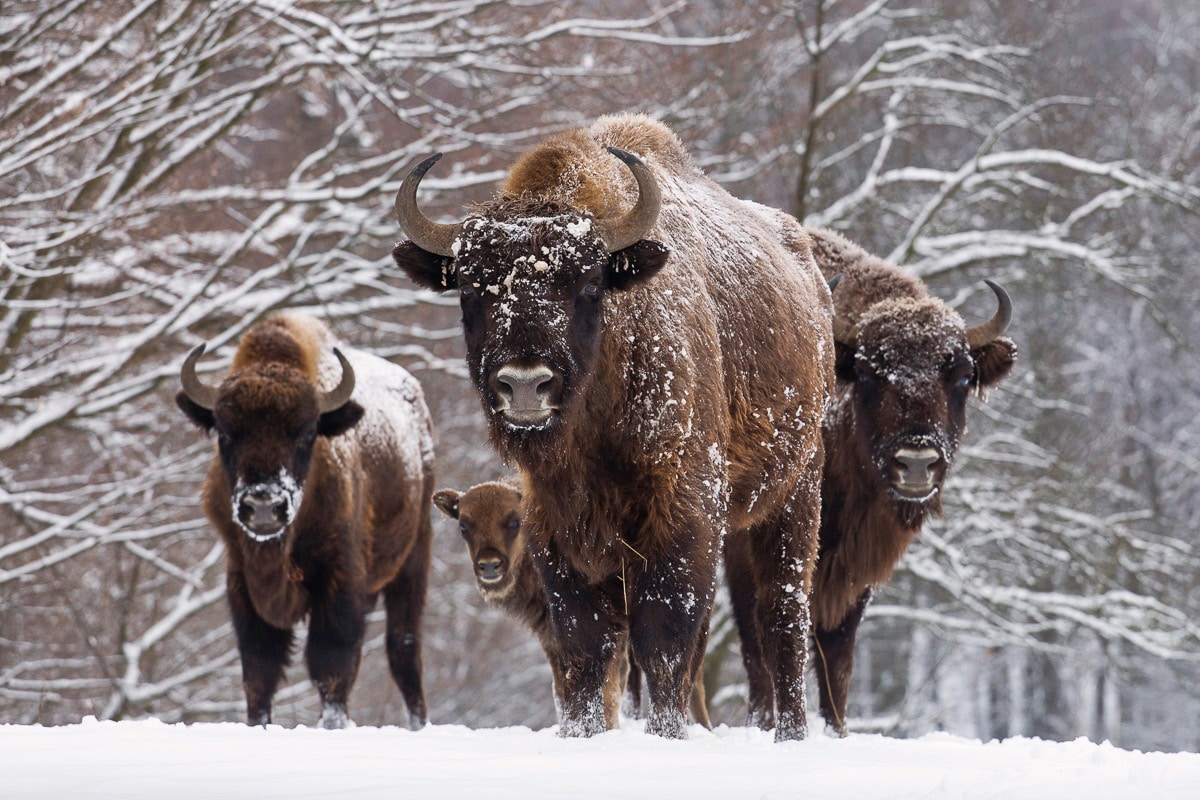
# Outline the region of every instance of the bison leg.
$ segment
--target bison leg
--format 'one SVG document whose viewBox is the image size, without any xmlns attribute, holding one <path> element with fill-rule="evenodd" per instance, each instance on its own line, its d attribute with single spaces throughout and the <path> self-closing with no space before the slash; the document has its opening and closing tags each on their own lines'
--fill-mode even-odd
<svg viewBox="0 0 1200 800">
<path fill-rule="evenodd" d="M 641 717 L 641 689 L 642 685 L 640 669 L 633 658 L 627 652 L 626 658 L 627 664 L 626 683 L 622 706 L 622 712 L 631 719 L 635 719 Z"/>
<path fill-rule="evenodd" d="M 345 727 L 348 721 L 347 708 L 348 697 L 355 681 L 361 660 L 361 649 L 365 633 L 365 598 L 343 590 L 335 590 L 332 595 L 318 601 L 314 599 L 305 654 L 310 677 L 318 690 L 322 705 L 322 712 L 318 725 L 328 729 Z"/>
<path fill-rule="evenodd" d="M 735 621 L 739 635 L 742 657 L 748 681 L 748 712 L 747 725 L 766 730 L 774 728 L 774 690 L 770 673 L 766 665 L 758 632 L 756 585 L 749 549 L 750 537 L 743 533 L 727 537 L 724 552 L 727 582 Z"/>
<path fill-rule="evenodd" d="M 623 639 L 623 627 L 608 596 L 602 589 L 589 585 L 585 577 L 571 569 L 552 544 L 533 553 L 549 598 L 552 621 L 562 666 L 562 714 L 559 735 L 563 737 L 589 737 L 606 731 L 606 691 L 618 648 Z"/>
<path fill-rule="evenodd" d="M 712 727 L 708 714 L 706 702 L 706 695 L 703 680 L 703 647 L 697 647 L 697 653 L 693 655 L 692 686 L 689 699 L 689 707 L 694 721 L 709 729 Z M 621 711 L 625 716 L 635 719 L 641 716 L 641 672 L 635 661 L 628 659 L 625 689 Z"/>
<path fill-rule="evenodd" d="M 707 709 L 703 670 L 704 655 L 706 650 L 708 635 L 708 623 L 702 626 L 700 637 L 693 653 L 690 680 L 691 689 L 688 693 L 688 701 L 693 720 L 708 729 L 712 728 Z"/>
<path fill-rule="evenodd" d="M 625 670 L 628 650 L 628 642 L 622 641 L 617 648 L 618 656 L 610 660 L 604 691 L 604 711 L 606 730 L 614 730 L 619 728 L 622 691 L 622 675 Z"/>
<path fill-rule="evenodd" d="M 565 703 L 565 667 L 559 654 L 557 644 L 550 644 L 543 642 L 543 649 L 551 669 L 556 721 L 561 724 L 563 717 L 563 711 Z"/>
<path fill-rule="evenodd" d="M 755 613 L 765 663 L 770 671 L 774 689 L 776 714 L 775 739 L 779 741 L 802 739 L 807 736 L 807 721 L 805 705 L 805 675 L 808 639 L 812 629 L 808 599 L 816 557 L 820 499 L 817 488 L 801 485 L 780 514 L 750 530 L 749 552 L 757 599 Z"/>
<path fill-rule="evenodd" d="M 846 736 L 845 722 L 849 686 L 853 669 L 854 647 L 858 625 L 872 596 L 872 590 L 868 587 L 860 596 L 836 629 L 825 631 L 815 628 L 814 635 L 817 647 L 816 665 L 818 678 L 820 711 L 827 725 L 839 736 Z"/>
<path fill-rule="evenodd" d="M 427 723 L 427 711 L 422 682 L 422 658 L 420 628 L 426 597 L 431 534 L 423 530 L 419 540 L 399 574 L 383 589 L 387 621 L 386 648 L 391 674 L 403 697 L 408 711 L 408 726 L 410 730 L 420 730 Z M 423 528 L 431 526 L 426 513 Z"/>
<path fill-rule="evenodd" d="M 226 593 L 242 665 L 243 684 L 247 705 L 247 722 L 251 725 L 268 725 L 271 721 L 272 701 L 290 658 L 294 631 L 276 628 L 260 617 L 253 607 L 241 573 L 231 571 L 227 576 Z"/>
<path fill-rule="evenodd" d="M 630 619 L 630 632 L 633 654 L 646 681 L 649 704 L 646 732 L 670 738 L 686 738 L 686 694 L 690 692 L 694 653 L 704 639 L 700 631 L 710 616 L 715 567 L 702 553 L 684 552 L 650 562 L 637 581 Z M 702 536 L 680 538 L 700 542 Z M 680 569 L 685 562 L 691 569 Z"/>
</svg>

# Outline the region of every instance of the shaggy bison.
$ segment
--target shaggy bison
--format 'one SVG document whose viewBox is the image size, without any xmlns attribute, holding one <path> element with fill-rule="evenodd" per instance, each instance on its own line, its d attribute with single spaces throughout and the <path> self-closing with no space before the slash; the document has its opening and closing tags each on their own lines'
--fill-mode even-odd
<svg viewBox="0 0 1200 800">
<path fill-rule="evenodd" d="M 309 617 L 306 663 L 322 702 L 321 726 L 343 728 L 347 720 L 346 703 L 360 664 L 366 614 L 382 591 L 387 611 L 386 646 L 391 672 L 407 703 L 410 728 L 425 725 L 426 709 L 421 680 L 420 621 L 425 599 L 431 540 L 430 498 L 433 478 L 432 426 L 419 384 L 404 369 L 365 353 L 337 349 L 332 335 L 317 319 L 282 313 L 252 327 L 243 335 L 229 373 L 217 388 L 203 383 L 196 373 L 196 363 L 206 348 L 201 344 L 184 361 L 177 404 L 201 429 L 217 432 L 217 450 L 201 491 L 204 512 L 226 545 L 227 597 L 240 653 L 249 724 L 269 724 L 272 700 L 290 657 L 294 625 Z"/>
<path fill-rule="evenodd" d="M 588 736 L 605 731 L 604 687 L 626 637 L 649 690 L 648 733 L 683 738 L 686 697 L 704 646 L 722 537 L 745 537 L 761 634 L 778 709 L 776 739 L 802 738 L 807 732 L 804 697 L 809 588 L 816 557 L 823 445 L 819 429 L 833 381 L 829 292 L 812 258 L 806 231 L 782 212 L 735 199 L 699 171 L 671 130 L 643 115 L 620 115 L 550 137 L 517 160 L 499 195 L 454 224 L 431 222 L 416 206 L 416 187 L 437 156 L 414 168 L 395 198 L 400 226 L 410 238 L 392 251 L 397 264 L 420 286 L 459 293 L 469 371 L 482 403 L 494 446 L 521 471 L 527 543 L 551 602 L 551 617 L 564 660 L 563 736 Z"/>
<path fill-rule="evenodd" d="M 1017 356 L 1015 344 L 1003 335 L 1011 316 L 1011 303 L 1003 288 L 988 280 L 1000 306 L 990 321 L 968 329 L 955 311 L 929 293 L 920 280 L 872 255 L 833 231 L 815 230 L 811 232 L 816 262 L 834 285 L 837 392 L 824 424 L 826 462 L 823 481 L 820 549 L 812 601 L 820 707 L 823 718 L 834 731 L 843 734 L 856 631 L 874 587 L 884 584 L 929 515 L 940 515 L 943 484 L 966 430 L 966 401 L 972 390 L 982 396 L 1010 373 Z M 769 707 L 765 670 L 751 640 L 746 658 L 752 710 L 763 715 Z M 731 588 L 744 583 L 745 565 L 731 565 Z"/>
</svg>

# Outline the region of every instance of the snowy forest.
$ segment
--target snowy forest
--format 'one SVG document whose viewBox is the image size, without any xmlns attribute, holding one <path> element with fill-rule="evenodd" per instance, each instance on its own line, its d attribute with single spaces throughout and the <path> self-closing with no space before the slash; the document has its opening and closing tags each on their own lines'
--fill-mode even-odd
<svg viewBox="0 0 1200 800">
<path fill-rule="evenodd" d="M 1103 740 L 1128 748 L 1200 751 L 1200 317 L 1200 6 L 1191 0 L 576 0 L 457 0 L 340 2 L 277 0 L 15 0 L 0 8 L 0 723 L 59 725 L 83 719 L 243 720 L 240 665 L 224 596 L 223 550 L 201 513 L 198 492 L 214 446 L 174 406 L 183 355 L 207 341 L 206 377 L 223 374 L 241 332 L 273 311 L 296 308 L 322 317 L 343 340 L 405 366 L 421 381 L 436 425 L 437 485 L 461 489 L 508 473 L 489 446 L 478 400 L 466 375 L 457 299 L 417 289 L 388 257 L 400 234 L 391 202 L 411 167 L 434 151 L 449 156 L 423 183 L 422 208 L 447 218 L 490 196 L 514 158 L 544 136 L 616 111 L 642 110 L 672 126 L 706 172 L 736 195 L 787 210 L 807 225 L 829 227 L 917 275 L 969 320 L 987 319 L 996 303 L 983 278 L 999 280 L 1013 296 L 1017 368 L 985 403 L 971 401 L 969 433 L 946 488 L 944 518 L 926 527 L 868 611 L 859 635 L 849 728 L 907 738 L 939 729 L 984 740 L 1016 735 Z M 436 513 L 434 559 L 423 635 L 430 721 L 482 727 L 555 724 L 549 670 L 536 640 L 516 623 L 482 606 L 458 530 Z M 719 591 L 703 674 L 714 723 L 745 724 L 747 687 L 726 596 Z M 359 725 L 402 725 L 406 715 L 383 656 L 381 611 L 374 612 L 350 712 Z M 276 699 L 275 722 L 312 725 L 319 705 L 300 662 Z"/>
</svg>

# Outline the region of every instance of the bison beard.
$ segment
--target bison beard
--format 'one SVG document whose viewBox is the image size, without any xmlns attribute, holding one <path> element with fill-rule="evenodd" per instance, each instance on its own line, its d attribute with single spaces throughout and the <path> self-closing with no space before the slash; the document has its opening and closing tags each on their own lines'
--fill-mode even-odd
<svg viewBox="0 0 1200 800">
<path fill-rule="evenodd" d="M 230 374 L 218 388 L 207 386 L 196 377 L 195 362 L 204 351 L 201 345 L 185 360 L 177 403 L 194 423 L 218 434 L 218 449 L 204 483 L 202 498 L 205 514 L 226 545 L 226 594 L 241 658 L 249 724 L 269 724 L 273 698 L 291 656 L 294 625 L 309 617 L 306 665 L 322 701 L 321 726 L 342 728 L 347 722 L 347 700 L 359 669 L 366 613 L 382 593 L 387 611 L 386 649 L 392 674 L 408 706 L 410 728 L 422 727 L 427 719 L 421 679 L 420 619 L 424 606 L 431 540 L 432 428 L 420 387 L 404 369 L 359 352 L 344 356 L 318 319 L 286 313 L 257 324 L 243 335 Z M 339 372 L 342 378 L 333 392 L 317 390 Z"/>
<path fill-rule="evenodd" d="M 434 160 L 423 162 L 406 180 L 395 201 L 400 225 L 410 238 L 392 251 L 396 262 L 421 286 L 460 293 L 468 363 L 496 448 L 522 472 L 523 515 L 529 549 L 551 600 L 551 617 L 564 662 L 563 736 L 592 735 L 605 730 L 603 688 L 626 637 L 649 690 L 648 732 L 682 738 L 691 677 L 705 644 L 717 562 L 726 533 L 744 540 L 752 571 L 753 615 L 765 648 L 780 740 L 805 737 L 804 682 L 808 628 L 807 596 L 815 562 L 823 449 L 819 426 L 832 386 L 831 310 L 828 290 L 813 261 L 806 232 L 786 214 L 733 198 L 699 171 L 671 131 L 643 115 L 620 115 L 549 138 L 517 161 L 499 196 L 456 225 L 431 222 L 414 203 L 417 184 Z"/>
</svg>

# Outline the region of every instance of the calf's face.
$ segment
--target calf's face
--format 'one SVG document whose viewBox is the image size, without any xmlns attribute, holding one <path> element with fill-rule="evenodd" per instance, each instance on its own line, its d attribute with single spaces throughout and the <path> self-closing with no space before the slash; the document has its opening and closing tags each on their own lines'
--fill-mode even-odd
<svg viewBox="0 0 1200 800">
<path fill-rule="evenodd" d="M 433 503 L 450 518 L 457 520 L 471 560 L 478 589 L 485 598 L 501 598 L 513 589 L 513 573 L 516 566 L 525 556 L 525 541 L 521 529 L 520 508 L 521 492 L 510 486 L 498 483 L 487 483 L 473 487 L 463 494 L 451 489 L 440 490 L 433 495 Z"/>
<path fill-rule="evenodd" d="M 362 407 L 348 399 L 355 380 L 346 360 L 338 353 L 343 365 L 343 385 L 324 396 L 302 372 L 285 364 L 257 364 L 230 374 L 217 390 L 200 384 L 195 375 L 194 362 L 204 350 L 201 345 L 184 364 L 184 390 L 177 395 L 177 404 L 192 421 L 207 431 L 216 431 L 220 463 L 230 497 L 233 520 L 252 541 L 263 542 L 281 538 L 297 518 L 303 499 L 303 488 L 310 470 L 318 436 L 338 436 L 352 428 L 364 414 Z"/>
</svg>

